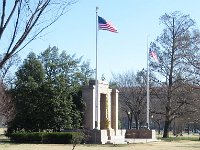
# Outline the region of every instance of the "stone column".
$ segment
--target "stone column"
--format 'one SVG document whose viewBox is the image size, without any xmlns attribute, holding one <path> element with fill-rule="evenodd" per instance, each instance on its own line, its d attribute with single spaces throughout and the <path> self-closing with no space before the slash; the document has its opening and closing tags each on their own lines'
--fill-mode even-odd
<svg viewBox="0 0 200 150">
<path fill-rule="evenodd" d="M 112 106 L 111 101 L 111 91 L 113 90 L 109 89 L 108 90 L 108 94 L 107 92 L 108 96 L 107 94 L 108 98 L 107 101 L 108 105 L 108 109 L 107 107 L 108 110 L 106 110 L 108 114 L 108 118 L 109 124 L 108 128 L 111 129 L 112 128 L 111 125 L 112 122 L 111 117 L 111 104 Z"/>
<path fill-rule="evenodd" d="M 118 95 L 119 91 L 117 89 L 113 89 L 111 93 L 111 129 L 112 127 L 115 131 L 115 136 L 118 130 Z"/>
<path fill-rule="evenodd" d="M 95 107 L 98 107 L 97 110 L 96 114 L 97 112 L 97 129 L 100 130 L 100 113 L 101 115 L 100 110 L 100 104 L 101 94 L 98 86 L 98 97 L 97 106 Z"/>
<path fill-rule="evenodd" d="M 87 129 L 94 129 L 95 127 L 95 88 L 92 84 L 91 86 L 85 87 L 83 89 L 83 94 L 82 92 L 83 99 L 86 105 L 86 107 L 84 113 L 84 127 Z"/>
</svg>

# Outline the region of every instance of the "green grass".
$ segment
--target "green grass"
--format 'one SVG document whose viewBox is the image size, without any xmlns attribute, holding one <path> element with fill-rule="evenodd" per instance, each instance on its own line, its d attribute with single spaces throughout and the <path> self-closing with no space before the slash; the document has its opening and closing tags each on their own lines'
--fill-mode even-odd
<svg viewBox="0 0 200 150">
<path fill-rule="evenodd" d="M 170 137 L 168 138 L 160 138 L 161 140 L 168 141 L 179 141 L 183 140 L 194 141 L 199 141 L 199 138 L 197 137 L 188 137 L 190 138 L 184 137 Z"/>
<path fill-rule="evenodd" d="M 183 134 L 183 136 L 177 136 L 177 137 L 170 134 L 169 137 L 170 138 L 166 138 L 158 137 L 158 139 L 166 141 L 179 141 L 183 140 L 192 141 L 200 141 L 200 136 L 197 134 L 193 134 L 187 135 L 189 134 Z"/>
</svg>

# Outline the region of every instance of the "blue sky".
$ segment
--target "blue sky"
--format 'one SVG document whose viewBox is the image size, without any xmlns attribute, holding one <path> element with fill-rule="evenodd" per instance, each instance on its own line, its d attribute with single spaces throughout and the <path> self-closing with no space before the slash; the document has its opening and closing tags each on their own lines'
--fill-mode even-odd
<svg viewBox="0 0 200 150">
<path fill-rule="evenodd" d="M 147 48 L 147 36 L 148 38 L 148 43 L 155 40 L 157 36 L 160 35 L 163 28 L 162 24 L 160 24 L 159 19 L 164 13 L 170 13 L 174 11 L 179 11 L 185 14 L 189 14 L 191 18 L 195 20 L 199 29 L 200 25 L 200 0 L 126 0 L 122 1 L 112 0 L 79 0 L 79 2 L 72 6 L 67 14 L 66 14 L 58 21 L 42 34 L 45 34 L 41 38 L 36 40 L 26 47 L 20 54 L 23 59 L 31 50 L 38 54 L 49 46 L 56 46 L 61 50 L 65 50 L 70 54 L 76 54 L 77 57 L 83 56 L 83 60 L 89 60 L 92 68 L 95 68 L 96 25 L 96 6 L 99 7 L 98 15 L 112 22 L 118 29 L 119 33 L 112 33 L 108 31 L 104 31 L 100 30 L 98 33 L 98 78 L 99 80 L 103 73 L 105 77 L 108 81 L 112 77 L 112 73 L 122 73 L 128 71 L 137 71 L 146 68 Z"/>
</svg>

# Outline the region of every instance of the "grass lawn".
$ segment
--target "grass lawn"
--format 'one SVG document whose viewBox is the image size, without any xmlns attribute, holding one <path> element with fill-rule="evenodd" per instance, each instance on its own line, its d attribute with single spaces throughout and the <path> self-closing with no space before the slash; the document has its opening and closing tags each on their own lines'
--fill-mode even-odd
<svg viewBox="0 0 200 150">
<path fill-rule="evenodd" d="M 194 134 L 192 133 L 188 135 L 187 133 L 183 133 L 183 135 L 182 136 L 178 135 L 179 136 L 173 136 L 172 132 L 169 136 L 169 138 L 164 139 L 163 140 L 162 135 L 157 135 L 157 138 L 165 141 L 179 141 L 184 140 L 195 141 L 199 141 L 200 143 L 199 139 L 200 141 L 200 135 L 197 133 Z"/>
<path fill-rule="evenodd" d="M 3 128 L 0 128 L 0 134 L 4 134 L 4 131 L 7 129 Z"/>
<path fill-rule="evenodd" d="M 113 146 L 115 145 L 77 145 L 75 148 L 75 150 L 118 150 L 199 150 L 200 148 L 200 142 L 198 141 L 189 141 L 183 140 L 185 141 L 179 141 L 165 142 L 167 141 L 155 142 L 151 143 L 139 144 L 119 145 Z M 9 144 L 5 143 L 5 144 L 0 143 L 0 150 L 72 150 L 73 146 L 72 145 L 54 144 L 48 145 L 50 144 Z"/>
<path fill-rule="evenodd" d="M 9 140 L 5 135 L 4 137 L 4 133 L 6 129 L 4 128 L 0 128 L 0 144 L 2 144 L 2 142 L 5 142 Z"/>
<path fill-rule="evenodd" d="M 158 142 L 135 144 L 114 145 L 110 144 L 104 145 L 87 145 L 89 144 L 81 145 L 76 145 L 75 150 L 124 150 L 200 150 L 200 141 L 198 140 L 199 136 L 191 134 L 191 135 L 184 134 L 184 135 L 179 137 L 175 137 L 171 136 L 169 139 Z M 4 131 L 4 129 L 0 129 L 0 150 L 71 150 L 73 149 L 73 145 L 67 144 L 69 145 L 63 144 L 16 144 L 8 142 L 8 139 L 3 135 Z"/>
</svg>

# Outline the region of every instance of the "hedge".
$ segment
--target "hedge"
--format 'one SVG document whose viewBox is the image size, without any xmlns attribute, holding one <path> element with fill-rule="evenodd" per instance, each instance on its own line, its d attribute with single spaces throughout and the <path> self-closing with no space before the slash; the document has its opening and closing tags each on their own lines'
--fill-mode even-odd
<svg viewBox="0 0 200 150">
<path fill-rule="evenodd" d="M 78 132 L 48 132 L 50 133 L 44 132 L 16 132 L 8 135 L 8 136 L 11 140 L 12 141 L 18 143 L 40 143 L 57 144 L 70 144 L 75 143 L 73 142 L 80 143 L 83 139 L 83 134 Z"/>
</svg>

